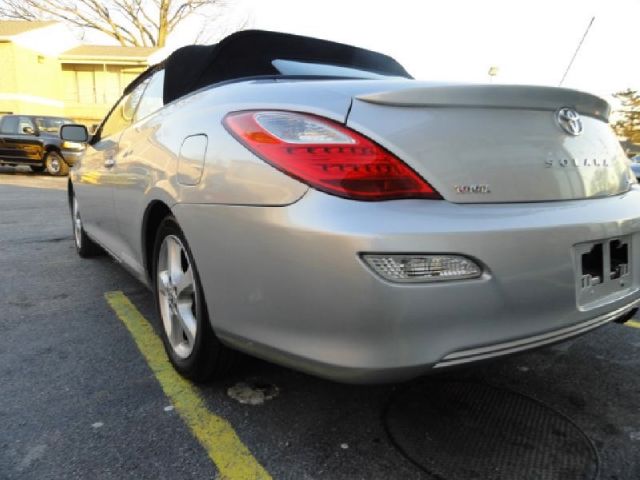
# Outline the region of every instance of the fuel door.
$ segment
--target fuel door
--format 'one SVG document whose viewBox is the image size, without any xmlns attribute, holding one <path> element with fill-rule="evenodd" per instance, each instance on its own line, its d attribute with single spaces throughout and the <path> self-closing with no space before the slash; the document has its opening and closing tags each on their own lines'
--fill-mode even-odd
<svg viewBox="0 0 640 480">
<path fill-rule="evenodd" d="M 199 134 L 186 137 L 181 145 L 178 162 L 178 182 L 183 185 L 190 186 L 196 186 L 201 180 L 208 143 L 208 137 L 204 134 Z"/>
</svg>

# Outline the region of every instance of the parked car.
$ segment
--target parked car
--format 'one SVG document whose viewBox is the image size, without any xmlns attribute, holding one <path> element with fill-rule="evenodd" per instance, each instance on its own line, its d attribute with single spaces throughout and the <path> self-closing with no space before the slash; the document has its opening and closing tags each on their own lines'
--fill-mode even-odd
<svg viewBox="0 0 640 480">
<path fill-rule="evenodd" d="M 638 182 L 640 182 L 640 155 L 637 155 L 631 158 L 631 168 L 636 178 L 637 178 Z"/>
<path fill-rule="evenodd" d="M 77 142 L 61 141 L 59 134 L 59 130 L 62 125 L 75 123 L 71 119 L 59 117 L 24 115 L 5 115 L 0 118 L 0 165 L 26 165 L 36 172 L 46 171 L 52 175 L 67 175 L 70 167 L 83 155 L 84 145 Z"/>
<path fill-rule="evenodd" d="M 328 41 L 271 32 L 247 31 L 233 34 L 215 46 L 185 46 L 133 82 L 91 139 L 85 156 L 71 172 L 68 188 L 77 252 L 84 258 L 104 248 L 153 290 L 166 351 L 175 368 L 189 379 L 201 380 L 222 374 L 232 363 L 235 349 L 323 377 L 350 382 L 394 381 L 453 366 L 499 357 L 571 338 L 614 320 L 626 321 L 640 304 L 640 189 L 630 174 L 624 153 L 608 125 L 609 104 L 594 95 L 562 88 L 506 85 L 466 85 L 415 81 L 392 57 Z M 63 126 L 62 137 L 75 142 L 89 139 L 83 126 Z"/>
</svg>

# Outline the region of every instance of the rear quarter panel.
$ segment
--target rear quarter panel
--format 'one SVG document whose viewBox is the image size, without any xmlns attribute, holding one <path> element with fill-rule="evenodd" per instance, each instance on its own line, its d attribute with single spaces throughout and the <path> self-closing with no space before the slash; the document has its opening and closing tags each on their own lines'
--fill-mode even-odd
<svg viewBox="0 0 640 480">
<path fill-rule="evenodd" d="M 175 112 L 170 115 L 170 120 L 161 128 L 176 153 L 187 135 L 204 134 L 209 138 L 201 180 L 196 186 L 179 185 L 179 203 L 202 203 L 248 205 L 287 205 L 297 200 L 307 191 L 308 187 L 275 169 L 251 153 L 228 133 L 223 125 L 223 119 L 227 113 L 241 110 L 266 109 L 301 111 L 317 114 L 341 122 L 345 122 L 351 100 L 350 96 L 341 92 L 327 91 L 319 82 L 309 86 L 304 82 L 292 82 L 256 81 L 232 84 L 212 89 L 178 101 Z"/>
<path fill-rule="evenodd" d="M 325 90 L 320 84 L 311 89 L 303 82 L 288 83 L 256 81 L 231 84 L 197 92 L 168 105 L 155 114 L 134 124 L 123 133 L 119 143 L 115 172 L 114 191 L 116 214 L 123 239 L 123 253 L 115 252 L 136 270 L 140 270 L 144 264 L 141 237 L 146 209 L 155 201 L 161 201 L 171 208 L 178 203 L 197 204 L 276 206 L 291 204 L 303 196 L 309 187 L 275 169 L 251 153 L 228 133 L 223 125 L 224 116 L 231 111 L 254 109 L 271 109 L 300 110 L 324 116 L 341 122 L 345 121 L 351 99 L 349 95 Z M 185 139 L 195 135 L 207 136 L 202 173 L 196 185 L 180 183 L 179 168 L 180 149 Z M 187 238 L 205 233 L 185 231 Z M 194 252 L 196 259 L 207 252 Z"/>
<path fill-rule="evenodd" d="M 345 122 L 351 99 L 350 95 L 325 89 L 317 81 L 310 87 L 304 82 L 253 81 L 231 84 L 195 93 L 167 106 L 157 114 L 130 127 L 121 140 L 120 150 L 133 149 L 136 158 L 131 163 L 128 168 L 142 168 L 150 177 L 147 194 L 158 188 L 168 193 L 175 203 L 198 203 L 256 205 L 285 205 L 294 202 L 306 192 L 308 187 L 273 168 L 250 152 L 229 134 L 223 126 L 223 119 L 228 112 L 256 109 L 272 109 L 310 112 L 341 122 Z M 180 148 L 185 138 L 194 135 L 206 135 L 208 140 L 201 180 L 195 185 L 184 185 L 179 183 L 177 173 Z"/>
</svg>

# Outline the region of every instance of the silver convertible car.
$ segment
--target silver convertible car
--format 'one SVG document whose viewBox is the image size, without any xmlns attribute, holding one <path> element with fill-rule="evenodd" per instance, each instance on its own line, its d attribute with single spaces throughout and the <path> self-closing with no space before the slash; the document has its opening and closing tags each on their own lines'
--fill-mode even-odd
<svg viewBox="0 0 640 480">
<path fill-rule="evenodd" d="M 63 139 L 88 142 L 86 154 L 71 172 L 68 187 L 77 251 L 83 258 L 105 249 L 154 291 L 167 356 L 181 374 L 198 382 L 225 373 L 239 351 L 331 379 L 357 383 L 403 380 L 436 370 L 515 353 L 574 337 L 611 321 L 625 322 L 640 305 L 640 189 L 622 150 L 608 124 L 609 104 L 596 96 L 568 89 L 530 86 L 433 83 L 414 80 L 399 63 L 385 55 L 337 43 L 273 32 L 245 31 L 231 35 L 214 46 L 185 46 L 140 76 L 126 90 L 91 139 L 80 125 L 63 126 Z"/>
</svg>

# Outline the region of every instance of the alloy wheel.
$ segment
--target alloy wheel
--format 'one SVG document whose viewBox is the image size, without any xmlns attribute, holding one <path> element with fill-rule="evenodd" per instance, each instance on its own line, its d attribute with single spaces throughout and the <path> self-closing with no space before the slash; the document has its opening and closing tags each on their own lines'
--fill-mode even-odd
<svg viewBox="0 0 640 480">
<path fill-rule="evenodd" d="M 179 358 L 185 359 L 191 354 L 194 348 L 198 326 L 197 315 L 197 301 L 196 288 L 193 270 L 184 246 L 178 237 L 174 235 L 168 235 L 163 240 L 159 251 L 157 269 L 157 287 L 162 324 L 172 349 Z"/>
<path fill-rule="evenodd" d="M 74 235 L 77 248 L 82 248 L 82 223 L 79 212 L 78 202 L 74 195 L 73 200 L 73 211 L 72 209 L 73 221 Z"/>
<path fill-rule="evenodd" d="M 60 172 L 61 165 L 60 164 L 60 160 L 56 157 L 54 157 L 50 159 L 49 164 L 49 170 L 52 174 L 56 174 Z"/>
</svg>

